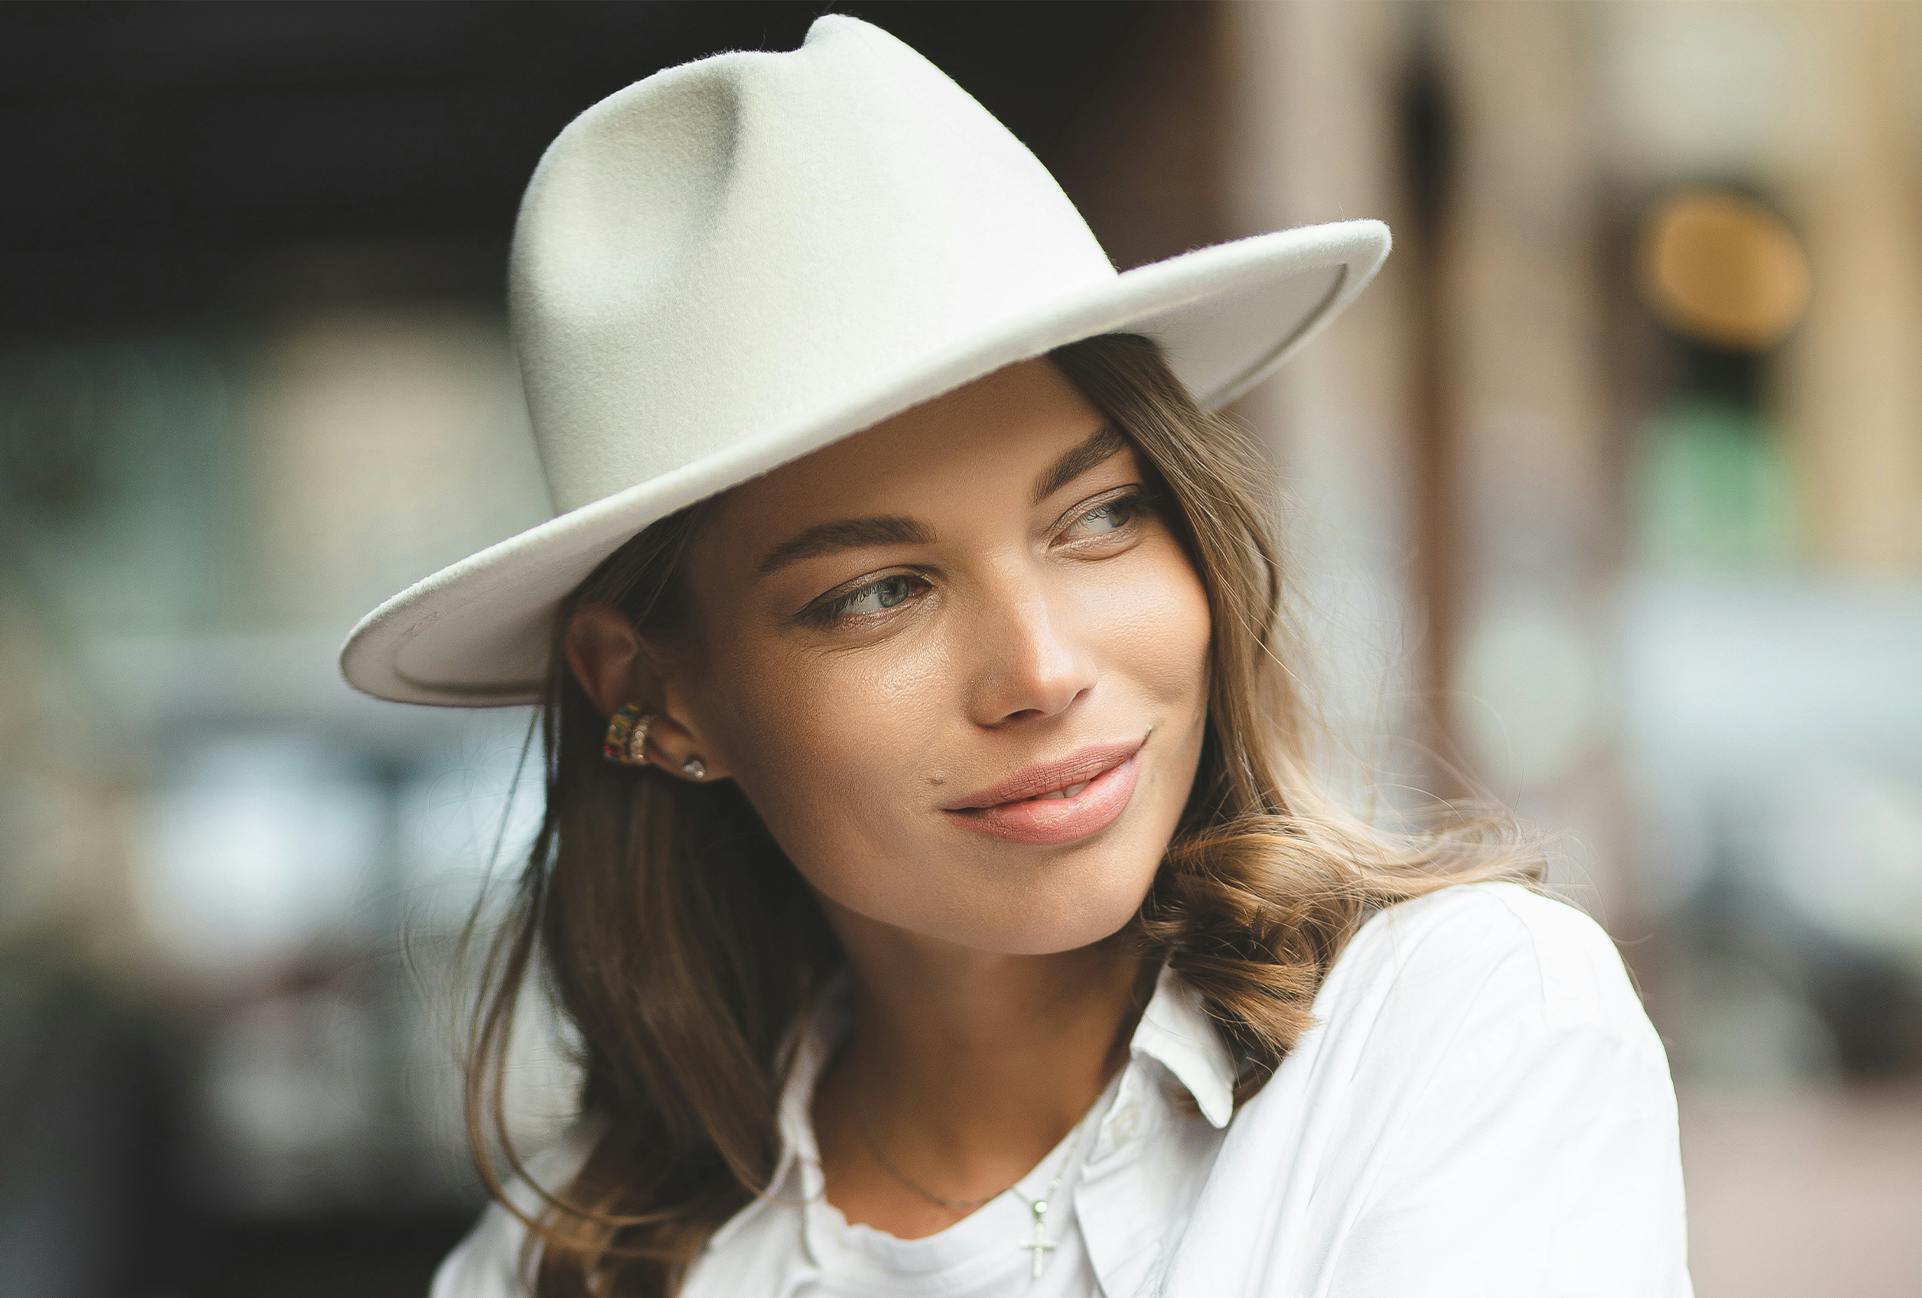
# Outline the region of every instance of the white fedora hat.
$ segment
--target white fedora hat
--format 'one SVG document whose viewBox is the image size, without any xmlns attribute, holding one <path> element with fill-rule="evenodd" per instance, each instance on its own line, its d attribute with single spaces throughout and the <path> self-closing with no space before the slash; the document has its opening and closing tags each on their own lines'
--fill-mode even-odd
<svg viewBox="0 0 1922 1298">
<path fill-rule="evenodd" d="M 535 703 L 542 697 L 556 606 L 600 561 L 652 521 L 1009 364 L 1102 332 L 1130 331 L 1154 338 L 1191 394 L 1209 409 L 1225 404 L 1274 371 L 1359 294 L 1389 254 L 1390 230 L 1377 219 L 1342 220 L 1238 238 L 1118 273 L 1079 212 L 1041 162 L 984 107 L 912 47 L 867 21 L 834 12 L 818 16 L 794 51 L 729 51 L 661 70 L 591 105 L 560 132 L 538 161 L 519 207 L 509 260 L 509 323 L 555 516 L 433 573 L 383 602 L 354 625 L 340 650 L 339 669 L 354 689 L 395 702 L 477 707 Z"/>
</svg>

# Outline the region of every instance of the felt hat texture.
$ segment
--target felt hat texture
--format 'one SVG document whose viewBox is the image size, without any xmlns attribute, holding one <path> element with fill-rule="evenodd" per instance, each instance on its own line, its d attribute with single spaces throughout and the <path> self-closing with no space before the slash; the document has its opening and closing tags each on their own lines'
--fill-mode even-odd
<svg viewBox="0 0 1922 1298">
<path fill-rule="evenodd" d="M 540 700 L 559 601 L 609 554 L 651 522 L 1007 365 L 1103 332 L 1139 332 L 1158 341 L 1176 375 L 1203 406 L 1218 408 L 1269 375 L 1346 307 L 1376 274 L 1391 248 L 1388 226 L 1371 218 L 1301 226 L 1213 244 L 1119 273 L 1055 178 L 1003 124 L 928 59 L 875 23 L 831 12 L 816 18 L 795 50 L 731 50 L 660 70 L 594 103 L 564 127 L 538 160 L 518 208 L 508 261 L 508 323 L 554 517 L 444 567 L 385 600 L 353 626 L 339 651 L 339 671 L 355 690 L 396 702 L 477 708 Z"/>
</svg>

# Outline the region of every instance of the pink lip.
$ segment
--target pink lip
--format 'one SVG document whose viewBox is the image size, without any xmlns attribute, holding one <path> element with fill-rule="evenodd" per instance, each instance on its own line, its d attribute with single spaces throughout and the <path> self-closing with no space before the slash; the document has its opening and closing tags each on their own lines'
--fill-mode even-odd
<svg viewBox="0 0 1922 1298">
<path fill-rule="evenodd" d="M 1079 794 L 1069 798 L 1027 798 L 980 808 L 949 809 L 949 813 L 971 828 L 1005 840 L 1025 844 L 1046 845 L 1070 842 L 1095 834 L 1116 820 L 1130 801 L 1139 772 L 1138 743 L 1128 757 L 1091 778 Z"/>
<path fill-rule="evenodd" d="M 1113 768 L 1134 754 L 1145 742 L 1145 734 L 1142 739 L 1084 747 L 1057 761 L 1032 764 L 1009 777 L 946 806 L 946 810 L 957 811 L 984 808 L 1038 796 L 1082 782 Z"/>
</svg>

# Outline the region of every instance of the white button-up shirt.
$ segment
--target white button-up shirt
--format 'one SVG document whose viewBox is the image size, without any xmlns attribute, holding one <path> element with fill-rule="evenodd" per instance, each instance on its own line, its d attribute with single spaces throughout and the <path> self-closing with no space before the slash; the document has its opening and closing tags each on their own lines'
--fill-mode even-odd
<svg viewBox="0 0 1922 1298">
<path fill-rule="evenodd" d="M 779 1106 L 782 1147 L 771 1192 L 748 1204 L 716 1232 L 687 1278 L 682 1298 L 859 1298 L 1022 1294 L 1045 1298 L 1692 1298 L 1674 1092 L 1665 1051 L 1608 933 L 1583 911 L 1513 883 L 1454 885 L 1370 915 L 1339 955 L 1313 1000 L 1314 1023 L 1254 1097 L 1235 1109 L 1232 1056 L 1192 987 L 1165 965 L 1131 1040 L 1129 1061 L 1071 1133 L 1008 1193 L 934 1235 L 909 1241 L 846 1219 L 826 1200 L 809 1115 L 814 1080 L 847 1022 L 846 971 L 829 983 L 802 1025 L 803 1043 Z M 512 1270 L 521 1226 L 492 1204 L 435 1275 L 430 1298 L 517 1298 L 532 1291 Z M 586 1150 L 587 1129 L 529 1161 L 544 1183 L 559 1181 Z M 1045 1214 L 1042 1276 L 1031 1278 L 1033 1217 L 1025 1200 L 1041 1197 L 1059 1171 L 1062 1189 Z M 1199 1116 L 1182 1114 L 1171 1102 L 1183 1090 L 1199 1104 Z M 525 1185 L 512 1182 L 517 1203 L 534 1205 Z"/>
</svg>

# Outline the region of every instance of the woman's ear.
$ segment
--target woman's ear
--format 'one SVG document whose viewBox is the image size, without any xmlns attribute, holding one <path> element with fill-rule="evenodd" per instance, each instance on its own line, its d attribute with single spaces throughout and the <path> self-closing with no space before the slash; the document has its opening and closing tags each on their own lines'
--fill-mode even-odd
<svg viewBox="0 0 1922 1298">
<path fill-rule="evenodd" d="M 583 607 L 573 614 L 564 638 L 564 650 L 571 671 L 598 712 L 607 718 L 634 695 L 641 648 L 638 633 L 626 616 L 610 606 L 592 605 Z"/>
<path fill-rule="evenodd" d="M 660 663 L 626 615 L 607 605 L 588 605 L 574 613 L 564 639 L 564 650 L 572 673 L 604 720 L 625 703 L 639 700 L 654 716 L 647 729 L 646 746 L 650 761 L 679 776 L 707 784 L 729 775 L 726 765 L 685 716 L 685 700 L 673 682 L 664 679 Z M 699 759 L 701 774 L 694 777 L 689 760 Z"/>
</svg>

